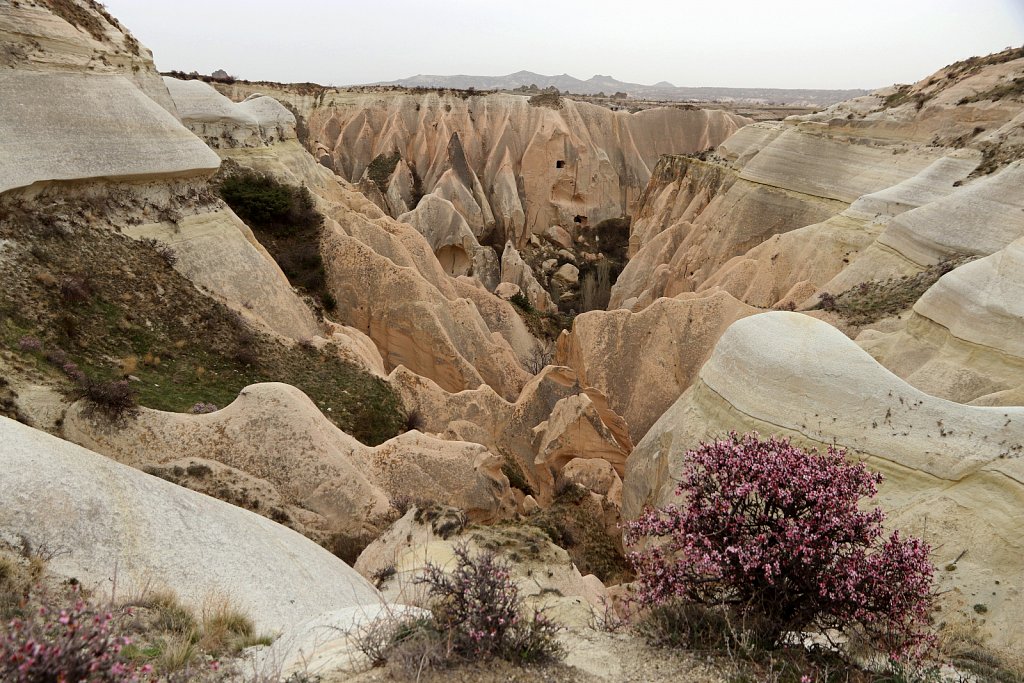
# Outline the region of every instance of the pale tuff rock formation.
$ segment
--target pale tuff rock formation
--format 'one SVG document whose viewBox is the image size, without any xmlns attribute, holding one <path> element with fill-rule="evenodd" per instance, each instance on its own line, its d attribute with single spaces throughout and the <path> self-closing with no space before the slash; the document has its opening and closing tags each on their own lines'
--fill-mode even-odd
<svg viewBox="0 0 1024 683">
<path fill-rule="evenodd" d="M 768 144 L 740 170 L 740 179 L 771 186 L 812 197 L 835 200 L 849 204 L 861 196 L 896 184 L 919 172 L 940 155 L 934 151 L 921 150 L 908 147 L 896 148 L 874 144 L 859 144 L 853 140 L 828 136 L 818 124 L 792 125 Z"/>
<path fill-rule="evenodd" d="M 578 394 L 559 400 L 555 405 L 549 418 L 535 427 L 533 431 L 540 437 L 535 464 L 545 466 L 556 472 L 562 472 L 570 462 L 594 460 L 598 467 L 610 467 L 619 476 L 624 475 L 626 459 L 633 448 L 626 423 L 622 418 L 607 408 L 605 396 L 593 391 L 594 399 L 586 393 Z"/>
<path fill-rule="evenodd" d="M 122 231 L 135 239 L 156 239 L 172 248 L 177 259 L 174 265 L 178 271 L 198 286 L 203 287 L 250 322 L 261 327 L 267 327 L 281 337 L 299 340 L 311 338 L 320 334 L 320 327 L 310 311 L 294 291 L 282 271 L 244 223 L 228 209 L 181 217 L 176 223 L 166 222 L 127 227 Z"/>
<path fill-rule="evenodd" d="M 459 247 L 470 250 L 477 266 L 473 273 L 490 284 L 497 281 L 497 264 L 492 250 L 480 246 L 463 231 L 459 243 L 460 216 L 444 206 L 445 200 L 427 201 L 420 218 L 408 217 L 425 228 L 440 214 L 455 222 L 454 232 L 432 232 L 436 248 L 412 226 L 395 221 L 313 159 L 293 137 L 294 117 L 277 102 L 263 95 L 235 105 L 204 83 L 203 98 L 250 113 L 260 126 L 259 142 L 248 146 L 218 145 L 219 154 L 244 167 L 269 174 L 285 183 L 306 186 L 314 194 L 325 220 L 320 246 L 327 272 L 328 287 L 338 302 L 337 318 L 357 338 L 365 335 L 374 341 L 386 373 L 401 365 L 433 379 L 451 392 L 487 384 L 509 398 L 516 396 L 529 376 L 520 364 L 531 355 L 536 344 L 512 308 L 491 295 L 452 278 L 454 268 L 446 272 L 438 260 L 450 255 L 454 265 Z M 307 324 L 282 326 L 292 338 L 311 338 L 318 333 Z M 213 143 L 235 134 L 227 127 Z M 225 299 L 238 302 L 240 293 L 224 293 Z M 271 124 L 285 127 L 274 134 L 267 133 Z M 305 316 L 309 313 L 301 305 L 295 314 Z M 374 360 L 371 354 L 366 365 L 372 368 Z M 225 277 L 212 276 L 224 285 Z M 161 239 L 174 239 L 174 235 L 161 235 Z"/>
<path fill-rule="evenodd" d="M 66 437 L 128 465 L 144 467 L 200 458 L 209 459 L 272 484 L 283 502 L 318 516 L 309 524 L 310 535 L 326 542 L 335 533 L 355 535 L 383 527 L 389 520 L 393 500 L 409 496 L 422 497 L 464 508 L 474 520 L 487 521 L 502 517 L 511 503 L 508 481 L 500 471 L 500 460 L 479 445 L 441 440 L 412 431 L 374 448 L 366 447 L 334 426 L 300 390 L 285 384 L 269 383 L 248 386 L 231 405 L 208 415 L 184 415 L 145 409 L 117 426 L 87 414 L 79 403 L 68 412 L 64 426 Z"/>
<path fill-rule="evenodd" d="M 555 312 L 557 308 L 550 295 L 537 280 L 531 268 L 523 259 L 521 255 L 510 240 L 505 245 L 501 260 L 500 278 L 502 283 L 509 283 L 518 287 L 532 307 L 543 312 Z"/>
<path fill-rule="evenodd" d="M 182 80 L 164 76 L 164 82 L 173 100 L 183 124 L 213 148 L 261 147 L 276 142 L 295 138 L 295 116 L 273 98 L 254 94 L 241 103 L 234 103 L 207 83 L 200 80 Z"/>
<path fill-rule="evenodd" d="M 937 160 L 919 173 L 898 184 L 877 192 L 861 196 L 842 212 L 824 221 L 771 237 L 741 256 L 733 257 L 697 289 L 722 288 L 751 305 L 766 307 L 794 307 L 816 303 L 816 294 L 841 272 L 854 283 L 882 276 L 882 270 L 860 268 L 858 258 L 862 251 L 874 249 L 873 244 L 893 218 L 913 209 L 953 194 L 958 186 L 978 165 L 982 154 L 974 150 L 956 150 Z"/>
<path fill-rule="evenodd" d="M 984 57 L 976 57 L 949 65 L 913 85 L 880 90 L 872 95 L 837 104 L 817 113 L 795 118 L 808 121 L 823 122 L 843 132 L 853 132 L 868 129 L 874 135 L 923 143 L 935 142 L 946 143 L 959 139 L 973 146 L 985 138 L 976 139 L 983 132 L 991 132 L 1001 127 L 1020 113 L 1020 103 L 1012 97 L 993 97 L 994 89 L 1008 84 L 1024 70 L 1024 53 L 1016 48 Z"/>
<path fill-rule="evenodd" d="M 845 271 L 840 273 L 823 287 L 826 292 L 841 292 L 865 280 L 917 273 L 926 267 L 956 256 L 992 254 L 1024 234 L 1024 194 L 1020 190 L 1024 181 L 1024 163 L 1016 161 L 997 173 L 976 179 L 945 196 L 901 214 L 889 222 L 876 241 Z"/>
<path fill-rule="evenodd" d="M 962 403 L 992 395 L 985 405 L 1019 405 L 1017 397 L 1004 392 L 1024 386 L 1024 241 L 1024 237 L 989 256 L 963 265 L 944 276 L 917 301 L 904 330 L 886 335 L 865 332 L 858 342 L 884 365 L 922 391 Z"/>
<path fill-rule="evenodd" d="M 983 154 L 976 150 L 966 148 L 953 151 L 940 158 L 919 173 L 899 183 L 883 190 L 862 196 L 852 203 L 846 213 L 866 215 L 876 220 L 890 218 L 948 196 L 977 168 Z"/>
<path fill-rule="evenodd" d="M 148 97 L 126 78 L 118 75 L 91 76 L 74 73 L 37 72 L 5 69 L 0 74 L 0 91 L 20 106 L 3 106 L 0 112 L 0 192 L 46 181 L 79 180 L 100 178 L 142 180 L 160 178 L 209 175 L 219 167 L 219 159 L 162 107 Z"/>
<path fill-rule="evenodd" d="M 608 461 L 594 458 L 574 458 L 568 462 L 562 470 L 561 475 L 565 481 L 581 486 L 592 493 L 602 496 L 612 503 L 617 509 L 621 509 L 622 489 L 621 470 L 616 468 Z"/>
<path fill-rule="evenodd" d="M 514 403 L 505 400 L 488 387 L 454 393 L 447 392 L 430 380 L 401 368 L 389 375 L 389 383 L 400 395 L 404 405 L 421 419 L 423 431 L 439 434 L 444 438 L 477 443 L 500 455 L 520 471 L 531 489 L 535 490 L 535 499 L 546 505 L 550 502 L 553 486 L 561 471 L 570 460 L 577 458 L 605 459 L 620 471 L 632 448 L 628 427 L 622 417 L 608 407 L 608 400 L 597 389 L 581 386 L 574 371 L 566 367 L 548 366 L 529 382 Z"/>
<path fill-rule="evenodd" d="M 669 503 L 687 449 L 732 430 L 788 435 L 802 445 L 824 448 L 834 442 L 887 476 L 878 501 L 889 512 L 892 526 L 924 536 L 935 550 L 935 562 L 940 568 L 959 558 L 955 572 L 939 572 L 941 588 L 952 590 L 945 604 L 970 613 L 970 605 L 983 602 L 988 610 L 983 628 L 997 647 L 1011 648 L 1019 637 L 1021 554 L 1024 549 L 1024 533 L 1015 520 L 1024 490 L 1024 467 L 1020 445 L 1024 439 L 1024 408 L 964 406 L 924 394 L 890 373 L 835 328 L 799 313 L 772 312 L 741 319 L 726 331 L 696 383 L 658 420 L 628 459 L 623 496 L 623 517 L 634 518 L 644 506 Z"/>
<path fill-rule="evenodd" d="M 820 292 L 839 293 L 865 281 L 910 275 L 943 259 L 968 254 L 988 255 L 1020 236 L 1018 202 L 1019 171 L 1012 161 L 1024 154 L 1024 136 L 1019 129 L 1024 109 L 1015 97 L 993 95 L 1024 73 L 1024 60 L 1017 50 L 954 64 L 915 85 L 886 90 L 831 107 L 817 114 L 746 126 L 722 143 L 708 163 L 682 158 L 664 158 L 641 199 L 631 231 L 631 259 L 612 292 L 610 307 L 641 308 L 660 296 L 720 286 L 749 304 L 761 306 L 812 306 Z"/>
<path fill-rule="evenodd" d="M 315 320 L 293 291 L 279 268 L 253 237 L 251 231 L 222 204 L 209 197 L 205 181 L 220 165 L 219 157 L 177 121 L 177 109 L 146 51 L 96 4 L 83 2 L 72 5 L 20 6 L 0 14 L 0 32 L 17 35 L 7 53 L 14 68 L 0 73 L 0 89 L 19 105 L 0 110 L 0 192 L 36 183 L 36 192 L 79 193 L 104 199 L 116 193 L 122 207 L 102 217 L 112 228 L 174 244 L 177 269 L 258 326 L 292 338 L 313 336 L 318 330 Z M 161 211 L 130 215 L 128 204 L 162 207 Z M 177 91 L 186 111 L 192 113 L 196 101 Z M 74 186 L 55 186 L 53 181 L 76 181 Z M 32 45 L 23 50 L 16 46 L 24 38 Z M 236 106 L 225 100 L 224 110 Z M 203 84 L 212 95 L 223 98 Z"/>
<path fill-rule="evenodd" d="M 208 175 L 216 169 L 220 161 L 177 121 L 175 108 L 153 67 L 151 55 L 99 7 L 83 2 L 73 11 L 20 2 L 17 7 L 7 6 L 0 16 L 0 67 L 0 88 L 7 102 L 19 105 L 0 107 L 0 192 L 41 182 L 95 179 L 144 179 Z"/>
<path fill-rule="evenodd" d="M 607 397 L 609 407 L 624 418 L 633 441 L 639 441 L 660 416 L 694 380 L 722 333 L 736 320 L 752 314 L 756 310 L 723 292 L 706 292 L 659 299 L 636 314 L 626 310 L 593 311 L 576 316 L 571 332 L 564 332 L 558 341 L 555 363 L 572 367 L 577 372 L 580 385 L 595 388 Z"/>
<path fill-rule="evenodd" d="M 451 202 L 433 193 L 424 197 L 414 210 L 400 215 L 397 220 L 411 225 L 424 236 L 445 272 L 452 276 L 470 275 L 476 278 L 490 290 L 498 284 L 499 270 L 497 254 L 491 247 L 482 247 L 462 215 Z"/>
<path fill-rule="evenodd" d="M 373 587 L 344 563 L 309 540 L 261 516 L 174 485 L 8 419 L 0 417 L 0 464 L 6 474 L 0 479 L 0 535 L 13 540 L 23 535 L 36 547 L 59 549 L 47 567 L 58 574 L 76 578 L 87 588 L 109 596 L 114 576 L 119 596 L 154 585 L 171 588 L 188 605 L 200 610 L 209 600 L 226 597 L 253 620 L 260 631 L 273 631 L 295 624 L 327 610 L 380 604 L 380 597 Z"/>
<path fill-rule="evenodd" d="M 312 343 L 319 348 L 330 343 L 339 356 L 357 365 L 361 366 L 369 373 L 383 378 L 386 374 L 383 358 L 371 339 L 366 335 L 356 329 L 335 323 L 325 318 L 324 324 L 326 341 L 313 338 Z"/>
<path fill-rule="evenodd" d="M 455 95 L 325 93 L 317 98 L 285 91 L 273 95 L 290 99 L 308 122 L 311 150 L 352 183 L 367 179 L 366 170 L 378 157 L 400 156 L 394 170 L 378 186 L 379 200 L 395 217 L 412 207 L 411 178 L 428 194 L 433 192 L 453 203 L 484 245 L 511 241 L 518 247 L 523 247 L 531 234 L 541 233 L 552 225 L 572 226 L 578 217 L 592 224 L 630 213 L 660 154 L 695 152 L 714 147 L 749 120 L 726 112 L 664 108 L 630 114 L 562 98 L 559 108 L 531 105 L 525 96 L 495 94 L 463 98 Z M 247 91 L 237 84 L 231 88 L 233 96 Z M 397 187 L 392 187 L 394 177 L 402 178 Z"/>
<path fill-rule="evenodd" d="M 261 138 L 268 144 L 287 140 L 296 139 L 296 119 L 293 113 L 272 97 L 264 96 L 257 93 L 247 97 L 244 101 L 237 104 L 238 109 L 252 116 L 258 124 Z"/>
<path fill-rule="evenodd" d="M 387 600 L 405 604 L 422 605 L 426 596 L 424 586 L 413 582 L 428 562 L 441 567 L 454 568 L 455 558 L 453 547 L 466 543 L 472 557 L 489 550 L 510 562 L 511 576 L 527 606 L 546 610 L 549 617 L 558 616 L 559 622 L 586 625 L 596 611 L 602 609 L 608 593 L 600 581 L 591 575 L 583 577 L 565 550 L 553 544 L 543 531 L 531 526 L 517 527 L 511 526 L 467 529 L 458 511 L 434 506 L 423 509 L 411 509 L 386 532 L 363 551 L 353 567 L 366 578 L 380 577 L 384 568 L 394 568 L 394 574 L 379 581 L 380 590 Z"/>
<path fill-rule="evenodd" d="M 793 124 L 773 137 L 743 167 L 731 170 L 720 165 L 706 170 L 701 162 L 674 161 L 676 169 L 654 174 L 666 187 L 649 187 L 644 197 L 662 209 L 640 207 L 638 213 L 642 218 L 630 246 L 637 251 L 613 288 L 610 307 L 616 308 L 638 299 L 641 306 L 659 297 L 697 289 L 733 257 L 739 256 L 777 234 L 785 233 L 809 224 L 820 223 L 841 212 L 862 195 L 884 189 L 920 172 L 941 154 L 936 150 L 912 148 L 863 139 L 834 137 L 816 124 Z"/>
<path fill-rule="evenodd" d="M 654 168 L 651 180 L 641 196 L 630 227 L 629 258 L 636 258 L 639 252 L 660 234 L 677 224 L 692 223 L 716 195 L 722 193 L 735 179 L 735 175 L 723 166 L 702 162 L 696 158 L 683 156 L 664 156 Z M 749 136 L 747 131 L 760 129 L 763 124 L 752 124 L 741 129 L 726 141 L 731 142 L 737 138 Z"/>
<path fill-rule="evenodd" d="M 373 667 L 372 663 L 358 647 L 358 639 L 375 621 L 427 614 L 423 609 L 383 603 L 372 605 L 362 605 L 325 612 L 285 629 L 268 647 L 250 650 L 242 669 L 248 672 L 253 671 L 257 677 L 281 678 L 298 677 L 338 681 L 339 672 L 343 680 L 350 677 L 351 673 Z"/>
<path fill-rule="evenodd" d="M 258 146 L 263 144 L 259 134 L 259 125 L 256 118 L 219 93 L 211 85 L 199 80 L 182 80 L 164 76 L 164 82 L 171 95 L 183 124 L 212 147 L 226 146 L 231 147 Z"/>
<path fill-rule="evenodd" d="M 716 153 L 729 163 L 733 168 L 741 169 L 765 147 L 783 133 L 786 128 L 784 122 L 760 122 L 743 127 L 727 139 L 716 149 Z"/>
<path fill-rule="evenodd" d="M 516 356 L 527 368 L 529 372 L 535 372 L 538 368 L 532 367 L 538 358 L 543 358 L 543 344 L 529 332 L 516 308 L 502 297 L 491 294 L 479 280 L 474 277 L 462 276 L 455 280 L 454 285 L 458 294 L 474 304 L 492 332 L 492 336 L 496 333 L 510 345 Z"/>
<path fill-rule="evenodd" d="M 421 236 L 409 227 L 396 223 L 369 223 L 363 216 L 350 216 L 345 226 L 326 230 L 321 244 L 327 271 L 327 285 L 338 301 L 346 323 L 364 332 L 375 342 L 389 370 L 402 365 L 435 381 L 446 390 L 454 392 L 487 384 L 506 397 L 517 396 L 528 376 L 508 341 L 489 328 L 480 311 L 470 299 L 460 297 L 455 285 L 442 270 Z M 411 254 L 402 245 L 403 232 L 415 234 L 437 272 L 430 274 L 436 285 L 405 263 Z M 394 230 L 390 236 L 382 224 Z M 393 247 L 395 258 L 387 257 Z"/>
<path fill-rule="evenodd" d="M 175 108 L 154 66 L 151 52 L 141 44 L 98 3 L 81 0 L 72 0 L 68 3 L 46 2 L 30 2 L 6 3 L 0 18 L 0 67 L 12 67 L 38 74 L 57 72 L 82 76 L 117 75 L 129 80 L 148 97 L 176 117 Z M 3 93 L 13 96 L 13 92 L 5 88 Z M 57 94 L 51 90 L 51 97 Z"/>
</svg>

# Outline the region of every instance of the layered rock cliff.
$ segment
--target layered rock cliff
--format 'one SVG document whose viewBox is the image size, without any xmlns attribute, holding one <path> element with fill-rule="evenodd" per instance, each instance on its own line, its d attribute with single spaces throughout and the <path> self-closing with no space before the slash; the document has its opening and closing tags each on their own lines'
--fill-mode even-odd
<svg viewBox="0 0 1024 683">
<path fill-rule="evenodd" d="M 889 89 L 833 106 L 820 113 L 747 126 L 725 141 L 708 160 L 663 159 L 637 210 L 629 246 L 634 257 L 612 292 L 611 307 L 642 308 L 659 296 L 719 286 L 752 305 L 768 306 L 809 304 L 817 292 L 840 293 L 864 281 L 912 274 L 953 255 L 988 255 L 1020 234 L 1016 166 L 1008 163 L 1021 155 L 1022 102 L 1012 89 L 1024 66 L 1019 49 L 954 64 L 911 86 Z"/>
<path fill-rule="evenodd" d="M 631 114 L 564 98 L 541 100 L 515 95 L 470 96 L 381 92 L 367 94 L 327 91 L 315 98 L 286 90 L 272 93 L 291 104 L 306 120 L 309 147 L 319 160 L 362 189 L 395 218 L 414 208 L 423 194 L 434 194 L 453 203 L 481 244 L 524 246 L 529 237 L 555 225 L 571 227 L 629 215 L 661 154 L 699 152 L 716 146 L 749 120 L 731 113 L 687 107 L 651 109 Z M 236 100 L 254 91 L 251 85 L 223 87 Z"/>
</svg>

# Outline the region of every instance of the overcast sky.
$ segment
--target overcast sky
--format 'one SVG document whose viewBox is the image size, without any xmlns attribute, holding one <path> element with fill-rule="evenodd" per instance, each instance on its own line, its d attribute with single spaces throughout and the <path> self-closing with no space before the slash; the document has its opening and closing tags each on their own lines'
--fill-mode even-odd
<svg viewBox="0 0 1024 683">
<path fill-rule="evenodd" d="M 679 86 L 818 88 L 869 88 L 918 80 L 950 62 L 1024 43 L 1024 0 L 629 0 L 514 0 L 508 3 L 491 0 L 285 0 L 104 0 L 109 10 L 153 51 L 158 69 L 209 72 L 221 68 L 242 78 L 287 82 L 306 81 L 339 85 L 399 79 L 421 73 L 501 75 L 522 69 L 550 75 L 564 73 L 585 79 L 597 73 L 625 81 L 649 84 L 665 79 Z"/>
</svg>

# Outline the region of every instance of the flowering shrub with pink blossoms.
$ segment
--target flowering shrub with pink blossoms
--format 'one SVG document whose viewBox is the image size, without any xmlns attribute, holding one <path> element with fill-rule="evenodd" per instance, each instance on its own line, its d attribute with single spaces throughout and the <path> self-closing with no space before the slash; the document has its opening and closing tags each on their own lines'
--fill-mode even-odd
<svg viewBox="0 0 1024 683">
<path fill-rule="evenodd" d="M 817 629 L 858 630 L 890 655 L 900 657 L 922 653 L 931 640 L 926 628 L 932 607 L 934 567 L 929 560 L 929 547 L 919 539 L 883 532 L 884 513 L 879 509 L 861 509 L 860 502 L 875 495 L 882 476 L 859 463 L 847 463 L 844 450 L 830 447 L 824 454 L 795 447 L 786 439 L 731 433 L 728 438 L 698 446 L 687 454 L 676 493 L 684 498 L 681 504 L 649 511 L 625 526 L 628 545 L 645 544 L 630 556 L 638 576 L 640 604 L 652 606 L 681 601 L 725 608 L 744 623 L 757 623 L 755 637 L 766 646 L 780 646 L 789 632 Z"/>
<path fill-rule="evenodd" d="M 6 624 L 5 632 L 0 637 L 0 680 L 9 683 L 134 683 L 147 676 L 152 670 L 148 666 L 137 669 L 124 661 L 120 655 L 122 648 L 129 644 L 127 639 L 115 634 L 112 626 L 113 614 L 92 611 L 80 598 L 69 607 L 59 610 L 44 608 L 24 619 L 16 619 Z"/>
</svg>

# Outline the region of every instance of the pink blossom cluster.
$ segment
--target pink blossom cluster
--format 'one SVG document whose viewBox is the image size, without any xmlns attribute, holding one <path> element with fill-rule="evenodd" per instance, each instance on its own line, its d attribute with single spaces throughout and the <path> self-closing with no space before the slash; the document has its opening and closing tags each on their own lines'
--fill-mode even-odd
<svg viewBox="0 0 1024 683">
<path fill-rule="evenodd" d="M 653 605 L 676 599 L 714 605 L 726 605 L 770 624 L 768 637 L 777 644 L 786 632 L 817 627 L 843 629 L 858 626 L 893 655 L 920 650 L 929 641 L 924 631 L 932 608 L 934 567 L 929 559 L 930 548 L 919 539 L 883 534 L 884 513 L 879 509 L 861 509 L 861 499 L 873 497 L 883 476 L 869 471 L 862 463 L 847 463 L 845 450 L 831 447 L 823 454 L 794 447 L 788 439 L 731 433 L 727 438 L 702 445 L 688 452 L 676 493 L 683 498 L 681 504 L 648 511 L 626 526 L 626 543 L 645 547 L 630 555 L 641 587 L 639 598 L 642 604 Z"/>
<path fill-rule="evenodd" d="M 29 618 L 13 620 L 7 624 L 6 632 L 0 636 L 0 680 L 11 683 L 135 683 L 151 674 L 151 667 L 134 668 L 120 657 L 121 650 L 131 641 L 115 634 L 112 627 L 113 614 L 93 612 L 82 600 L 77 599 L 71 607 L 59 611 L 43 608 Z"/>
</svg>

